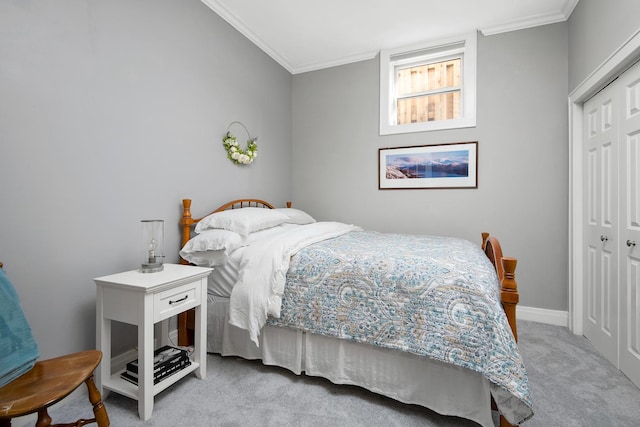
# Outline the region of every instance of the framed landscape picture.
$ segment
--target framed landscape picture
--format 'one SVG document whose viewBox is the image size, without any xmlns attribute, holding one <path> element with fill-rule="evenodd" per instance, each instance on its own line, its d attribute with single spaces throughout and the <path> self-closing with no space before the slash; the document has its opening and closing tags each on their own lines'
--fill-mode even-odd
<svg viewBox="0 0 640 427">
<path fill-rule="evenodd" d="M 466 142 L 406 147 L 384 148 L 379 149 L 379 189 L 428 189 L 477 188 L 477 175 L 478 141 Z"/>
</svg>

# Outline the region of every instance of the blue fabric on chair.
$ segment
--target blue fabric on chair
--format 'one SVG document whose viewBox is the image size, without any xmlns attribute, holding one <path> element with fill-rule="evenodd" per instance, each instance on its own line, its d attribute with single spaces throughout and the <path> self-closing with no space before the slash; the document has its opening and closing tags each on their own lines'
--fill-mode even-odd
<svg viewBox="0 0 640 427">
<path fill-rule="evenodd" d="M 15 289 L 2 269 L 0 267 L 0 388 L 31 369 L 40 355 L 37 344 L 25 316 Z"/>
</svg>

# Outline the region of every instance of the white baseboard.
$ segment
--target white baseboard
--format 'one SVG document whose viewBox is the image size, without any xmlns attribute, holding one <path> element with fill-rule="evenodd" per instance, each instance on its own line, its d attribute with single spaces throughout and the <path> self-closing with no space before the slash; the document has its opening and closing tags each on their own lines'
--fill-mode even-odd
<svg viewBox="0 0 640 427">
<path fill-rule="evenodd" d="M 569 323 L 569 316 L 567 311 L 553 310 L 522 306 L 517 306 L 516 311 L 516 317 L 520 320 L 532 321 L 559 326 L 568 327 Z"/>
<path fill-rule="evenodd" d="M 127 363 L 137 359 L 138 355 L 137 348 L 133 348 L 125 352 L 112 357 L 111 362 L 111 368 L 112 374 L 119 371 L 125 369 Z"/>
<path fill-rule="evenodd" d="M 138 355 L 137 348 L 133 348 L 125 352 L 112 357 L 111 362 L 111 369 L 112 373 L 114 373 L 125 369 L 127 363 L 137 359 Z M 169 344 L 175 346 L 178 341 L 178 331 L 179 330 L 175 329 L 169 332 Z M 157 338 L 154 341 L 154 348 L 158 347 Z"/>
</svg>

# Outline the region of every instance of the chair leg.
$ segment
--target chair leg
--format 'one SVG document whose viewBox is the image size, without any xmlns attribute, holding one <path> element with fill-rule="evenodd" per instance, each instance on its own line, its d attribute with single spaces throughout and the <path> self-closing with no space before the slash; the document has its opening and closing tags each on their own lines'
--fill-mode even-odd
<svg viewBox="0 0 640 427">
<path fill-rule="evenodd" d="M 0 419 L 0 427 L 11 427 L 11 419 L 9 418 L 4 418 Z"/>
<path fill-rule="evenodd" d="M 52 420 L 47 411 L 46 407 L 39 409 L 38 412 L 38 418 L 35 427 L 46 427 L 50 426 Z"/>
<path fill-rule="evenodd" d="M 96 420 L 97 425 L 100 427 L 109 427 L 110 421 L 104 404 L 101 399 L 101 396 L 94 382 L 94 376 L 93 374 L 85 381 L 88 391 L 89 399 L 93 406 L 93 410 Z"/>
</svg>

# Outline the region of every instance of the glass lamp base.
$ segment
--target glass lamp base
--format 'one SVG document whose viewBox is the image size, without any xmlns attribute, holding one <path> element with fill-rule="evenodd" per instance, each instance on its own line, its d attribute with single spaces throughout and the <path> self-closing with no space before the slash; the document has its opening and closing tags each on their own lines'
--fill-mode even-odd
<svg viewBox="0 0 640 427">
<path fill-rule="evenodd" d="M 143 263 L 140 270 L 141 273 L 151 273 L 163 271 L 163 267 L 164 268 L 162 263 Z"/>
</svg>

